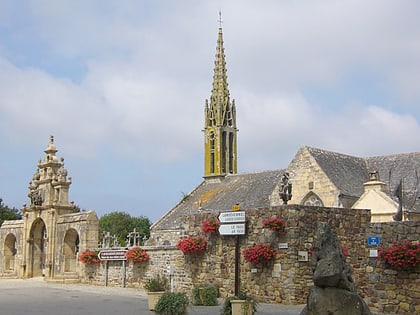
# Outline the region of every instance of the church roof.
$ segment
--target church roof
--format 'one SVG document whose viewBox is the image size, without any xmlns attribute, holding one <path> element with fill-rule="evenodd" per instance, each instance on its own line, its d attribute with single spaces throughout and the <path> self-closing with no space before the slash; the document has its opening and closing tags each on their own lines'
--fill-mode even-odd
<svg viewBox="0 0 420 315">
<path fill-rule="evenodd" d="M 417 192 L 420 188 L 419 174 L 420 170 L 420 152 L 398 154 L 382 156 L 362 158 L 329 151 L 311 147 L 307 147 L 308 150 L 325 173 L 338 189 L 345 195 L 359 197 L 364 191 L 363 184 L 369 180 L 368 173 L 378 171 L 380 180 L 386 183 L 388 190 L 387 192 L 389 196 L 395 198 L 394 193 L 401 179 L 403 183 L 404 198 L 403 205 L 407 210 L 416 211 L 420 211 L 420 200 Z"/>
<path fill-rule="evenodd" d="M 369 171 L 379 171 L 380 180 L 386 183 L 391 197 L 394 197 L 396 189 L 402 179 L 403 200 L 403 204 L 406 209 L 410 211 L 420 212 L 420 192 L 418 191 L 420 188 L 420 152 L 415 152 L 411 153 L 407 153 L 384 156 L 381 156 L 366 158 Z"/>
<path fill-rule="evenodd" d="M 318 164 L 323 170 L 328 177 L 341 192 L 343 194 L 349 196 L 359 196 L 364 192 L 363 185 L 368 179 L 368 172 L 365 159 L 339 153 L 330 151 L 322 150 L 317 148 L 307 147 L 307 148 Z"/>
<path fill-rule="evenodd" d="M 239 204 L 242 210 L 251 209 L 265 208 L 270 206 L 270 200 L 269 198 L 285 170 L 273 170 L 271 171 L 264 171 L 255 173 L 235 174 L 230 174 L 218 180 L 211 179 L 205 180 L 189 194 L 184 197 L 178 204 L 152 226 L 153 229 L 175 229 L 179 227 L 179 218 L 184 215 L 190 214 L 199 211 L 213 210 L 222 211 L 231 210 L 234 204 Z"/>
</svg>

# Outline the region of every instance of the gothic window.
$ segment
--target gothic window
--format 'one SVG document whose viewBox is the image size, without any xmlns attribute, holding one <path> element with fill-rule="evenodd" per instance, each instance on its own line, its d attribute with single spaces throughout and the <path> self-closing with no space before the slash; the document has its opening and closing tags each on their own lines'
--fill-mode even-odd
<svg viewBox="0 0 420 315">
<path fill-rule="evenodd" d="M 215 143 L 214 134 L 212 131 L 210 134 L 210 168 L 210 173 L 214 173 L 215 154 L 215 146 L 214 141 Z"/>
<path fill-rule="evenodd" d="M 229 134 L 229 173 L 233 174 L 232 173 L 234 172 L 233 167 L 233 156 L 234 154 L 233 149 L 233 144 L 234 136 L 232 132 L 230 133 Z"/>
<path fill-rule="evenodd" d="M 222 135 L 221 158 L 222 158 L 221 163 L 221 168 L 222 166 L 221 172 L 224 173 L 226 172 L 226 156 L 227 152 L 226 141 L 227 134 L 226 131 L 223 131 Z"/>
<path fill-rule="evenodd" d="M 322 207 L 324 206 L 322 201 L 319 197 L 319 196 L 312 192 L 309 192 L 302 201 L 303 206 L 304 205 L 313 206 L 318 206 Z"/>
</svg>

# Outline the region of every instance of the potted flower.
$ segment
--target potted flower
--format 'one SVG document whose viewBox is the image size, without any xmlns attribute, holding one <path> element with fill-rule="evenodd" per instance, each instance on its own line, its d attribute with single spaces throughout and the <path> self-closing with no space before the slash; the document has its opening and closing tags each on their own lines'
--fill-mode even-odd
<svg viewBox="0 0 420 315">
<path fill-rule="evenodd" d="M 147 292 L 148 298 L 148 304 L 149 310 L 154 310 L 157 303 L 161 296 L 165 295 L 164 294 L 168 289 L 168 282 L 166 278 L 159 275 L 149 279 L 145 281 L 144 287 Z"/>
<path fill-rule="evenodd" d="M 214 218 L 210 218 L 212 219 L 202 221 L 202 225 L 201 228 L 203 233 L 208 234 L 212 234 L 218 231 L 220 224 L 219 220 Z"/>
<path fill-rule="evenodd" d="M 385 264 L 395 269 L 400 270 L 413 270 L 420 266 L 420 243 L 413 243 L 409 241 L 405 241 L 400 243 L 393 243 L 391 247 L 385 249 L 380 247 L 378 254 L 378 259 L 383 260 Z"/>
<path fill-rule="evenodd" d="M 276 251 L 272 249 L 271 250 L 271 245 L 267 243 L 260 243 L 255 245 L 247 247 L 242 251 L 242 254 L 245 260 L 246 261 L 255 265 L 262 264 L 266 264 L 271 261 L 273 260 L 276 255 Z"/>
<path fill-rule="evenodd" d="M 184 255 L 195 254 L 201 253 L 202 252 L 206 250 L 207 245 L 207 241 L 201 236 L 193 237 L 195 236 L 189 236 L 185 238 L 180 240 L 177 245 L 177 248 L 181 250 L 182 251 Z"/>
<path fill-rule="evenodd" d="M 131 247 L 133 248 L 128 249 L 125 255 L 127 259 L 128 260 L 132 261 L 134 264 L 144 262 L 149 260 L 150 258 L 146 250 L 144 250 L 137 246 Z"/>
<path fill-rule="evenodd" d="M 98 256 L 99 251 L 87 250 L 85 251 L 80 253 L 79 258 L 80 261 L 86 265 L 99 264 L 100 262 L 100 260 Z"/>
<path fill-rule="evenodd" d="M 267 219 L 266 219 L 262 222 L 265 228 L 267 228 L 274 231 L 280 232 L 284 232 L 286 225 L 286 221 L 284 218 L 272 217 Z"/>
<path fill-rule="evenodd" d="M 240 291 L 237 296 L 231 296 L 226 298 L 221 311 L 221 315 L 250 315 L 254 314 L 257 310 L 257 306 L 258 304 L 256 300 L 247 295 L 245 291 Z"/>
</svg>

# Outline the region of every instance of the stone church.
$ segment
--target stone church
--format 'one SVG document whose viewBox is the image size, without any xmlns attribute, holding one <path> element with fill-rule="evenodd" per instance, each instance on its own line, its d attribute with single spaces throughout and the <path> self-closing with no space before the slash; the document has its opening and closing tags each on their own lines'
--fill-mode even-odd
<svg viewBox="0 0 420 315">
<path fill-rule="evenodd" d="M 269 208 L 283 203 L 279 196 L 280 181 L 284 173 L 289 174 L 293 189 L 290 204 L 297 204 L 327 207 L 336 207 L 362 209 L 370 209 L 373 223 L 391 221 L 401 205 L 404 220 L 417 218 L 420 212 L 419 191 L 420 152 L 365 158 L 352 156 L 311 147 L 304 146 L 300 149 L 287 167 L 282 169 L 252 173 L 237 174 L 237 137 L 236 108 L 235 101 L 231 99 L 228 87 L 222 28 L 219 27 L 212 87 L 210 99 L 205 101 L 204 134 L 204 180 L 152 226 L 150 244 L 171 243 L 179 232 L 182 222 L 181 217 L 201 211 L 215 210 L 222 211 L 230 210 L 235 203 L 243 210 Z M 396 196 L 397 187 L 401 193 L 400 200 Z"/>
<path fill-rule="evenodd" d="M 72 182 L 64 165 L 64 158 L 59 159 L 52 135 L 45 151 L 45 158 L 38 161 L 37 169 L 29 185 L 29 205 L 24 204 L 21 210 L 23 216 L 23 220 L 6 220 L 0 228 L 0 277 L 29 278 L 43 276 L 48 280 L 77 279 L 79 271 L 77 258 L 78 252 L 88 248 L 97 247 L 99 222 L 96 213 L 92 211 L 82 212 L 77 212 L 75 205 L 68 198 L 70 186 Z"/>
</svg>

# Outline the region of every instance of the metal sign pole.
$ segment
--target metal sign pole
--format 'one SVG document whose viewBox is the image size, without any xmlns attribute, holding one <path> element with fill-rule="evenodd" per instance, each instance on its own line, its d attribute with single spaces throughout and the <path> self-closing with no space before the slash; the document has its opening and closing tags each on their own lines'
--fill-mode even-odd
<svg viewBox="0 0 420 315">
<path fill-rule="evenodd" d="M 126 262 L 124 259 L 122 262 L 122 287 L 125 288 L 126 284 Z"/>
<path fill-rule="evenodd" d="M 108 261 L 105 261 L 105 286 L 108 286 Z"/>
<path fill-rule="evenodd" d="M 235 289 L 234 287 L 235 293 L 234 291 L 235 296 L 238 296 L 239 292 L 239 266 L 240 252 L 239 235 L 236 235 L 235 246 Z"/>
</svg>

